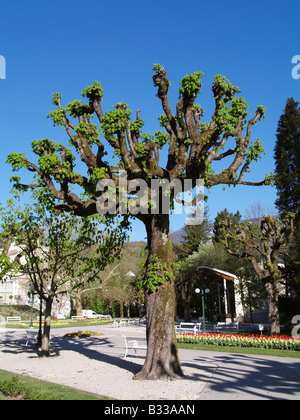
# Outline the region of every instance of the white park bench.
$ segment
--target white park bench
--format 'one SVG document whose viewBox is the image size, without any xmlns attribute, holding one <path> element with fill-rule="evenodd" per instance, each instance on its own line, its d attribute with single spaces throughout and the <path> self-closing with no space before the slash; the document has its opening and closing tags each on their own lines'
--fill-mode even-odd
<svg viewBox="0 0 300 420">
<path fill-rule="evenodd" d="M 111 325 L 115 328 L 124 326 L 128 325 L 128 321 L 124 319 L 119 320 L 121 321 L 114 320 L 113 324 Z"/>
<path fill-rule="evenodd" d="M 139 318 L 129 318 L 128 321 L 128 325 L 138 325 L 139 321 Z"/>
<path fill-rule="evenodd" d="M 124 336 L 123 334 L 123 336 L 125 340 L 125 353 L 124 358 L 126 358 L 130 349 L 132 349 L 135 351 L 135 355 L 137 355 L 137 350 L 147 350 L 147 344 L 146 337 L 144 336 L 137 337 L 135 336 Z"/>
<path fill-rule="evenodd" d="M 87 319 L 83 316 L 72 316 L 71 319 L 72 317 L 72 321 L 79 320 L 83 320 Z"/>
<path fill-rule="evenodd" d="M 234 330 L 238 331 L 239 329 L 239 323 L 237 322 L 229 323 L 223 322 L 219 322 L 215 325 L 214 326 L 214 330 L 216 331 L 225 330 L 230 331 Z"/>
<path fill-rule="evenodd" d="M 175 328 L 176 332 L 181 331 L 194 332 L 195 334 L 201 332 L 202 323 L 195 323 L 189 322 L 191 323 L 185 322 L 181 322 L 180 324 L 175 326 Z"/>
<path fill-rule="evenodd" d="M 12 317 L 7 317 L 7 322 L 21 322 L 21 317 L 19 316 L 10 316 Z"/>
</svg>

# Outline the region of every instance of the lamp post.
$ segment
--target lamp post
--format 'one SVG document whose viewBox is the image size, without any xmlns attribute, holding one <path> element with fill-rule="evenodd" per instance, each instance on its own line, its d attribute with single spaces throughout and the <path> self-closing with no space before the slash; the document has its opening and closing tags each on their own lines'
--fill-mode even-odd
<svg viewBox="0 0 300 420">
<path fill-rule="evenodd" d="M 35 288 L 33 284 L 30 286 L 31 300 L 29 296 L 29 300 L 28 303 L 31 303 L 31 321 L 29 327 L 29 328 L 33 328 L 33 308 L 34 300 L 34 296 L 33 292 L 35 291 Z"/>
<path fill-rule="evenodd" d="M 210 291 L 211 290 L 207 288 L 205 289 L 201 289 L 197 288 L 196 287 L 195 292 L 198 295 L 201 291 L 202 303 L 202 308 L 203 330 L 205 334 L 206 332 L 205 315 L 205 292 L 207 295 Z"/>
</svg>

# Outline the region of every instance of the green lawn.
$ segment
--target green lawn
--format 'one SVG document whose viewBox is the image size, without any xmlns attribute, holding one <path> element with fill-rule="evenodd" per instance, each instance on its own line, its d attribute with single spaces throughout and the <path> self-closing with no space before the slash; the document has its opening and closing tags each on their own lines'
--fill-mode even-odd
<svg viewBox="0 0 300 420">
<path fill-rule="evenodd" d="M 72 388 L 51 383 L 15 374 L 0 369 L 0 400 L 5 400 L 13 398 L 17 399 L 40 400 L 109 400 L 109 398 L 88 393 Z"/>
<path fill-rule="evenodd" d="M 300 358 L 300 351 L 278 350 L 272 349 L 254 348 L 244 347 L 224 346 L 210 345 L 192 344 L 182 343 L 178 343 L 178 348 L 186 349 L 210 351 L 246 354 L 253 354 L 269 356 L 289 357 L 296 358 Z"/>
</svg>

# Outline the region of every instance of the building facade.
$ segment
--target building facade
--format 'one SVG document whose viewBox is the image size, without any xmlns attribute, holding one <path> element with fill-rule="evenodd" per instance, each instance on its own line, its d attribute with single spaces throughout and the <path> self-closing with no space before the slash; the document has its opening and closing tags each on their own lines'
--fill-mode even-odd
<svg viewBox="0 0 300 420">
<path fill-rule="evenodd" d="M 30 291 L 31 281 L 28 275 L 20 274 L 19 275 L 9 276 L 5 276 L 0 282 L 0 305 L 31 305 L 31 289 Z M 66 318 L 70 317 L 71 307 L 69 294 L 67 293 L 58 296 L 58 298 L 53 301 L 52 316 L 56 317 L 59 314 L 63 314 Z M 13 244 L 9 247 L 8 256 L 12 261 L 20 254 L 21 250 L 17 245 Z M 39 309 L 40 307 L 40 300 L 38 295 L 33 292 L 34 296 L 34 308 Z"/>
</svg>

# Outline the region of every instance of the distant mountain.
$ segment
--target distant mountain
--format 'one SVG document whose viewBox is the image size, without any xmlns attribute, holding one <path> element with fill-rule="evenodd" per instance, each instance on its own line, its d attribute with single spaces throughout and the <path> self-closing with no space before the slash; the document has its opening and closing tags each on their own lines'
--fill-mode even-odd
<svg viewBox="0 0 300 420">
<path fill-rule="evenodd" d="M 179 243 L 183 242 L 183 236 L 186 236 L 186 231 L 184 227 L 182 227 L 182 228 L 174 232 L 171 232 L 170 235 L 171 242 L 175 242 Z M 209 226 L 210 228 L 210 232 L 209 237 L 212 238 L 213 236 L 213 231 L 214 225 L 212 222 Z"/>
<path fill-rule="evenodd" d="M 169 237 L 170 235 L 171 242 L 176 242 L 180 243 L 183 242 L 183 238 L 182 237 L 186 235 L 186 231 L 184 227 L 174 232 L 170 233 Z"/>
<path fill-rule="evenodd" d="M 185 227 L 182 227 L 182 228 L 178 230 L 171 233 L 170 234 L 170 238 L 172 242 L 176 242 L 179 243 L 183 242 L 183 236 L 186 236 L 186 232 Z M 257 224 L 263 219 L 261 218 L 253 218 L 248 220 L 247 219 L 247 223 L 250 223 Z M 210 231 L 209 237 L 212 238 L 213 238 L 214 234 L 213 232 L 214 228 L 214 223 L 209 223 Z M 245 222 L 246 220 L 242 220 L 241 223 Z"/>
</svg>

